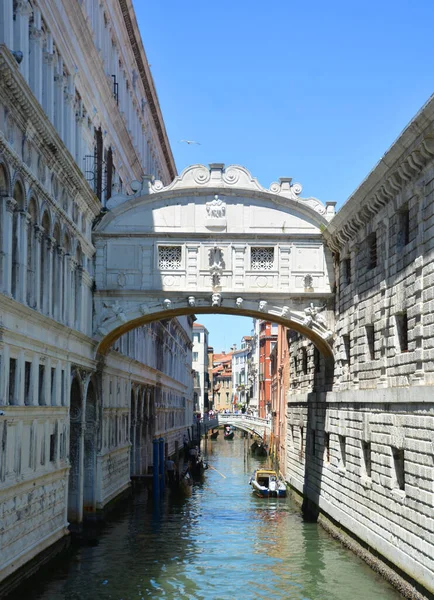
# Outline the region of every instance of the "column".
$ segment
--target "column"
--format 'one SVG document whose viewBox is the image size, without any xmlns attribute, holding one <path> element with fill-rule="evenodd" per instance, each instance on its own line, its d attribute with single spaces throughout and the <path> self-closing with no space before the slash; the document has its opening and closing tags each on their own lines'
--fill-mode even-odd
<svg viewBox="0 0 434 600">
<path fill-rule="evenodd" d="M 30 35 L 29 78 L 29 82 L 35 96 L 41 105 L 42 103 L 42 90 L 43 70 L 42 41 L 43 33 L 41 29 L 41 13 L 39 8 L 35 7 L 33 13 L 33 24 L 30 30 Z"/>
<path fill-rule="evenodd" d="M 13 37 L 13 0 L 2 0 L 0 3 L 0 44 L 5 44 L 10 50 L 14 50 Z"/>
<path fill-rule="evenodd" d="M 36 310 L 41 311 L 42 309 L 40 304 L 41 292 L 41 251 L 43 236 L 44 231 L 42 227 L 38 225 L 34 225 L 35 235 L 35 246 L 34 250 L 35 270 L 34 293 L 34 297 L 35 301 L 34 303 Z"/>
<path fill-rule="evenodd" d="M 0 405 L 2 404 L 5 406 L 9 404 L 9 377 L 10 357 L 9 346 L 5 344 L 3 347 L 2 358 L 0 362 Z"/>
<path fill-rule="evenodd" d="M 44 390 L 44 405 L 49 406 L 51 405 L 51 395 L 52 397 L 51 390 L 51 360 L 48 356 L 45 362 L 45 375 L 43 384 Z"/>
<path fill-rule="evenodd" d="M 58 286 L 57 306 L 55 308 L 55 312 L 54 316 L 57 320 L 62 322 L 64 319 L 64 309 L 63 305 L 64 301 L 64 259 L 65 251 L 63 247 L 57 246 L 57 255 L 58 253 L 57 262 L 58 268 L 56 286 Z"/>
<path fill-rule="evenodd" d="M 64 140 L 64 95 L 65 79 L 63 73 L 63 61 L 61 57 L 58 57 L 58 61 L 56 73 L 54 77 L 54 124 L 61 139 Z"/>
<path fill-rule="evenodd" d="M 75 157 L 75 112 L 74 107 L 75 95 L 74 76 L 68 76 L 67 80 L 67 84 L 64 91 L 64 142 L 71 154 L 71 155 Z"/>
<path fill-rule="evenodd" d="M 62 361 L 58 360 L 55 368 L 54 389 L 54 393 L 52 393 L 51 404 L 54 406 L 61 406 L 62 391 L 61 386 L 62 386 L 61 375 L 61 362 Z"/>
<path fill-rule="evenodd" d="M 67 311 L 65 320 L 67 325 L 74 328 L 75 312 L 75 299 L 74 278 L 74 274 L 76 267 L 76 262 L 70 255 L 66 255 L 67 257 L 65 268 L 65 288 L 64 297 L 67 299 L 66 308 Z"/>
<path fill-rule="evenodd" d="M 13 50 L 23 52 L 23 58 L 21 64 L 20 62 L 19 69 L 27 82 L 29 79 L 29 18 L 32 12 L 32 10 L 28 0 L 16 0 L 16 7 L 14 27 L 14 46 Z"/>
<path fill-rule="evenodd" d="M 82 331 L 82 317 L 83 295 L 84 288 L 83 279 L 83 269 L 81 265 L 76 266 L 75 280 L 76 284 L 75 297 L 75 327 L 78 331 Z"/>
<path fill-rule="evenodd" d="M 16 379 L 15 392 L 14 404 L 19 405 L 25 405 L 24 398 L 25 370 L 25 359 L 24 350 L 21 350 L 17 358 L 16 363 L 16 371 L 15 375 Z"/>
<path fill-rule="evenodd" d="M 43 91 L 42 95 L 43 103 L 43 107 L 50 121 L 54 124 L 54 65 L 55 57 L 53 53 L 53 42 L 51 33 L 47 33 L 46 40 L 46 50 L 43 54 Z"/>
<path fill-rule="evenodd" d="M 2 200 L 2 205 L 1 207 L 3 227 L 2 252 L 2 269 L 3 281 L 2 288 L 4 294 L 11 296 L 12 282 L 12 254 L 13 232 L 13 214 L 18 203 L 13 198 L 5 197 Z"/>
<path fill-rule="evenodd" d="M 39 404 L 39 358 L 38 354 L 34 353 L 32 358 L 31 371 L 31 377 L 29 397 L 29 404 L 34 406 Z"/>
<path fill-rule="evenodd" d="M 18 264 L 17 298 L 21 302 L 26 303 L 27 277 L 27 236 L 28 216 L 26 211 L 20 211 L 17 216 L 18 220 L 18 242 L 17 246 L 18 254 L 17 258 Z"/>
<path fill-rule="evenodd" d="M 52 316 L 53 294 L 53 255 L 55 240 L 49 236 L 46 236 L 45 241 L 45 247 L 46 255 L 44 280 L 46 284 L 45 289 L 43 295 L 43 300 L 44 304 L 43 308 L 43 312 L 49 316 Z"/>
</svg>

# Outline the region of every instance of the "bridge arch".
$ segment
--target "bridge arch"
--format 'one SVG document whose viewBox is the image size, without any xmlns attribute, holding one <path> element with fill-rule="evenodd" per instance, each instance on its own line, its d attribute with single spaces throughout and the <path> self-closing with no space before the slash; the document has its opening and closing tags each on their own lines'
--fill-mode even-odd
<svg viewBox="0 0 434 600">
<path fill-rule="evenodd" d="M 190 166 L 168 186 L 147 177 L 132 183 L 133 195 L 115 194 L 108 203 L 106 213 L 94 229 L 96 253 L 94 335 L 98 343 L 97 352 L 104 355 L 117 338 L 132 329 L 150 322 L 182 315 L 216 313 L 255 317 L 280 323 L 308 337 L 326 357 L 331 357 L 334 325 L 333 297 L 334 277 L 332 257 L 321 232 L 334 213 L 334 202 L 325 206 L 314 198 L 300 198 L 301 186 L 284 177 L 265 190 L 244 167 L 212 164 L 208 167 L 201 165 Z"/>
</svg>

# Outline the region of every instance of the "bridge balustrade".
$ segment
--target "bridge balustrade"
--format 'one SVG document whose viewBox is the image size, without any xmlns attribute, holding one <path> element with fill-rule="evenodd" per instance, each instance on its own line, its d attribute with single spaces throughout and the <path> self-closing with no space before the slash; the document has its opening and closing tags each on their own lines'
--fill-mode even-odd
<svg viewBox="0 0 434 600">
<path fill-rule="evenodd" d="M 210 430 L 226 423 L 231 424 L 238 428 L 258 435 L 262 438 L 269 435 L 271 430 L 271 425 L 270 420 L 254 416 L 241 413 L 220 413 L 212 417 L 205 415 L 199 420 L 194 420 L 193 425 L 199 429 L 201 435 L 205 435 Z"/>
</svg>

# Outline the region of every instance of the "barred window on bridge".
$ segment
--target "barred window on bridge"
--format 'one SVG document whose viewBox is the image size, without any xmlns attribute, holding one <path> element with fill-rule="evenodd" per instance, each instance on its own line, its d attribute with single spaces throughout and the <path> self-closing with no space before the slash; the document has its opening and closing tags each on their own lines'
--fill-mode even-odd
<svg viewBox="0 0 434 600">
<path fill-rule="evenodd" d="M 177 270 L 181 269 L 181 246 L 158 246 L 158 265 L 160 269 L 165 270 Z"/>
</svg>

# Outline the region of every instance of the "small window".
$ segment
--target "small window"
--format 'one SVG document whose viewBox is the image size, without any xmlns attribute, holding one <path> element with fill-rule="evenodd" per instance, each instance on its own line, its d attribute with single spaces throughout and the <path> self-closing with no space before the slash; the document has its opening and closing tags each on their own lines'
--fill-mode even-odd
<svg viewBox="0 0 434 600">
<path fill-rule="evenodd" d="M 193 361 L 196 361 L 194 362 L 198 361 L 198 352 L 193 352 Z"/>
<path fill-rule="evenodd" d="M 405 246 L 409 243 L 410 239 L 410 213 L 407 206 L 399 211 L 398 216 L 398 228 L 397 245 L 401 248 Z"/>
<path fill-rule="evenodd" d="M 346 437 L 342 435 L 339 435 L 340 455 L 340 467 L 344 469 L 346 468 Z"/>
<path fill-rule="evenodd" d="M 362 445 L 363 463 L 365 473 L 368 478 L 371 478 L 371 444 L 370 442 L 362 441 Z"/>
<path fill-rule="evenodd" d="M 401 353 L 408 351 L 408 319 L 406 311 L 405 313 L 395 315 L 397 331 L 399 345 Z"/>
<path fill-rule="evenodd" d="M 299 455 L 300 459 L 302 459 L 304 455 L 304 429 L 301 425 L 300 430 L 300 440 Z"/>
<path fill-rule="evenodd" d="M 377 236 L 375 232 L 368 237 L 368 269 L 371 270 L 377 267 Z"/>
<path fill-rule="evenodd" d="M 43 365 L 39 365 L 39 405 L 45 405 L 45 392 L 44 388 L 45 370 L 45 366 Z"/>
<path fill-rule="evenodd" d="M 374 326 L 372 325 L 368 325 L 366 326 L 365 327 L 366 333 L 366 337 L 368 352 L 368 356 L 370 360 L 375 360 L 375 335 Z"/>
<path fill-rule="evenodd" d="M 158 265 L 160 269 L 165 270 L 177 270 L 181 269 L 181 246 L 158 246 Z"/>
<path fill-rule="evenodd" d="M 9 367 L 9 404 L 12 405 L 15 403 L 15 388 L 16 366 L 16 359 L 14 358 L 10 358 Z"/>
<path fill-rule="evenodd" d="M 327 464 L 331 463 L 330 462 L 330 433 L 328 432 L 324 432 L 324 459 Z"/>
<path fill-rule="evenodd" d="M 348 335 L 343 335 L 342 337 L 343 341 L 344 359 L 347 363 L 349 366 L 351 363 L 351 351 L 350 336 Z"/>
<path fill-rule="evenodd" d="M 298 367 L 298 357 L 296 356 L 293 357 L 294 363 L 294 374 L 297 375 Z"/>
<path fill-rule="evenodd" d="M 25 405 L 30 405 L 30 401 L 31 381 L 31 362 L 27 361 L 25 361 L 25 374 L 24 395 L 24 401 Z"/>
<path fill-rule="evenodd" d="M 304 375 L 306 375 L 308 372 L 308 357 L 307 348 L 302 348 L 302 370 Z"/>
<path fill-rule="evenodd" d="M 349 285 L 351 282 L 351 258 L 347 258 L 342 261 L 343 275 L 343 281 L 344 285 Z"/>
<path fill-rule="evenodd" d="M 50 435 L 50 462 L 54 462 L 55 461 L 56 449 L 56 433 L 54 433 Z"/>
<path fill-rule="evenodd" d="M 53 366 L 51 369 L 51 405 L 55 405 L 57 401 L 56 394 L 56 370 Z"/>
<path fill-rule="evenodd" d="M 404 453 L 404 449 L 399 449 L 395 447 L 392 447 L 392 451 L 393 459 L 395 474 L 396 486 L 401 490 L 405 490 L 405 472 Z"/>
<path fill-rule="evenodd" d="M 268 270 L 272 270 L 274 267 L 274 248 L 266 247 L 251 247 L 251 269 L 259 271 Z"/>
</svg>

